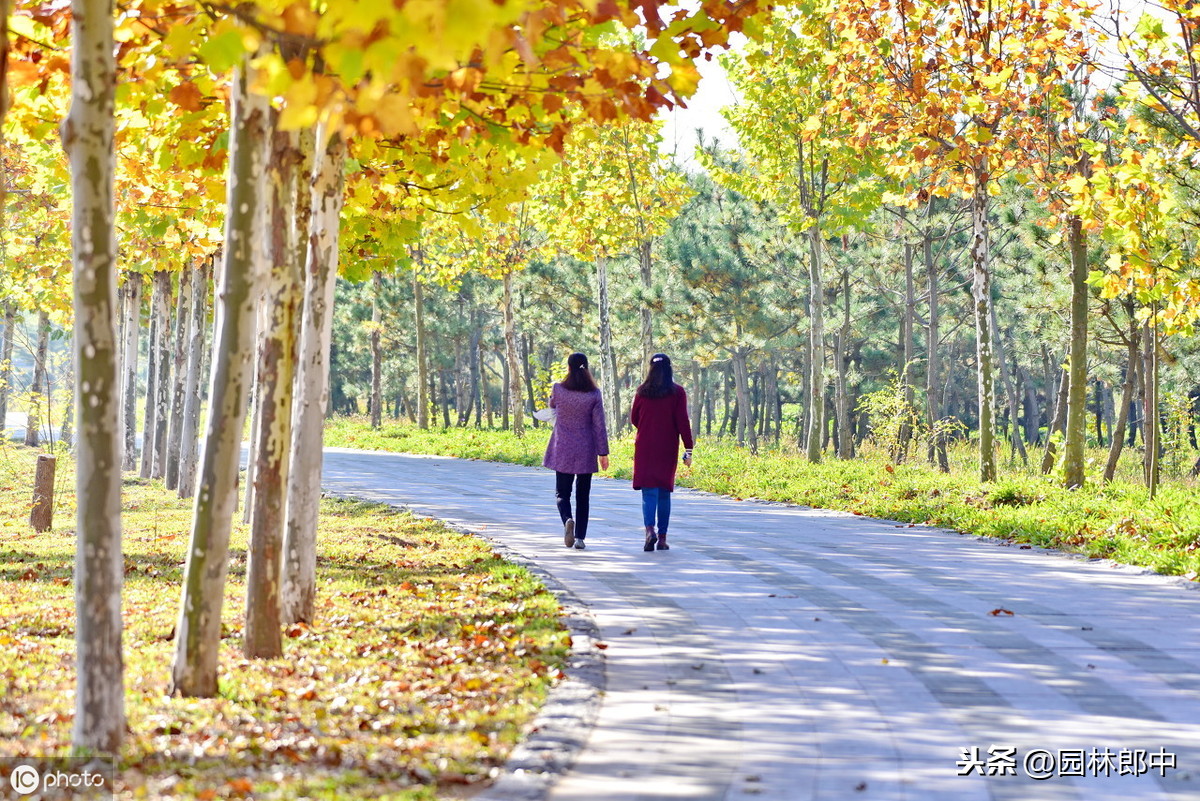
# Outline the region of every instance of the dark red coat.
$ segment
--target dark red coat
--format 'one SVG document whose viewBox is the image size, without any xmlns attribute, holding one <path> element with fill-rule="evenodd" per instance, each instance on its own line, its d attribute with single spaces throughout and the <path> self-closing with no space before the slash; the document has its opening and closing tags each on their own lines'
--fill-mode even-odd
<svg viewBox="0 0 1200 801">
<path fill-rule="evenodd" d="M 674 393 L 660 398 L 635 397 L 631 412 L 631 422 L 637 429 L 634 452 L 633 489 L 656 488 L 673 491 L 679 456 L 679 444 L 681 439 L 685 448 L 692 448 L 694 444 L 688 413 L 686 391 L 676 384 Z"/>
</svg>

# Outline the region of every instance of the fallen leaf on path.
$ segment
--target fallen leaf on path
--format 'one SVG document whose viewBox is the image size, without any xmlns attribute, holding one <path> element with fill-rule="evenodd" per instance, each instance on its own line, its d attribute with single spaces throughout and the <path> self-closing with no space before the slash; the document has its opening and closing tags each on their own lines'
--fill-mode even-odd
<svg viewBox="0 0 1200 801">
<path fill-rule="evenodd" d="M 1010 616 L 1014 616 L 1014 613 L 1010 610 L 1002 608 L 997 608 L 992 610 L 989 614 L 993 616 L 999 616 L 1003 615 Z"/>
</svg>

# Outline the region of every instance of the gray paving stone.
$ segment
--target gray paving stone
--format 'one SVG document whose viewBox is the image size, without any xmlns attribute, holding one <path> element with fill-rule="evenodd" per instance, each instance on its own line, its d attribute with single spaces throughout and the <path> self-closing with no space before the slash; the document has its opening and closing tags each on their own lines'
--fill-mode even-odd
<svg viewBox="0 0 1200 801">
<path fill-rule="evenodd" d="M 578 648 L 566 682 L 553 696 L 537 727 L 481 801 L 579 801 L 695 799 L 978 801 L 1105 801 L 1119 799 L 1200 801 L 1200 594 L 1193 585 L 1132 568 L 1009 546 L 941 530 L 778 504 L 739 502 L 689 490 L 675 493 L 669 552 L 642 553 L 639 498 L 624 481 L 595 480 L 587 551 L 563 549 L 549 471 L 488 463 L 327 449 L 325 483 L 327 491 L 406 506 L 480 534 L 542 574 L 567 603 Z M 1021 761 L 1030 752 L 1107 749 L 1125 754 L 1162 752 L 1176 755 L 1177 768 L 1129 775 L 1030 777 Z M 1015 747 L 1017 775 L 959 775 L 965 748 Z"/>
</svg>

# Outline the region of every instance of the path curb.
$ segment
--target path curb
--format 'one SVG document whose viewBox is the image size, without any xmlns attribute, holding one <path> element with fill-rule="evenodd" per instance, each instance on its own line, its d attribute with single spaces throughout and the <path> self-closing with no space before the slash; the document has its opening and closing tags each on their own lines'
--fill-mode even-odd
<svg viewBox="0 0 1200 801">
<path fill-rule="evenodd" d="M 508 561 L 521 566 L 537 577 L 558 600 L 563 610 L 563 621 L 571 636 L 571 653 L 565 668 L 567 678 L 551 689 L 545 703 L 531 724 L 526 737 L 514 748 L 495 783 L 475 797 L 473 801 L 543 801 L 555 783 L 567 772 L 586 743 L 596 722 L 606 684 L 606 668 L 602 649 L 596 647 L 600 640 L 599 628 L 587 605 L 556 578 L 542 567 L 527 561 L 505 544 L 486 535 L 451 524 L 446 524 L 458 531 L 480 537 L 488 542 Z"/>
</svg>

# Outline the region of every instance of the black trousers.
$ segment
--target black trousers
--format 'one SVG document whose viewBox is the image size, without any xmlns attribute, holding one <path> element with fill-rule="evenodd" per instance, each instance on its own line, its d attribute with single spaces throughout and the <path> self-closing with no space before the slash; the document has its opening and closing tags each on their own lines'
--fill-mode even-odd
<svg viewBox="0 0 1200 801">
<path fill-rule="evenodd" d="M 575 521 L 574 535 L 576 539 L 585 539 L 587 530 L 590 502 L 590 491 L 592 474 L 570 474 L 556 471 L 556 502 L 563 524 L 572 517 Z M 572 515 L 571 499 L 572 483 L 575 489 L 575 513 Z"/>
</svg>

